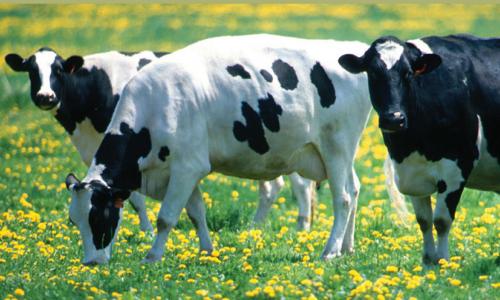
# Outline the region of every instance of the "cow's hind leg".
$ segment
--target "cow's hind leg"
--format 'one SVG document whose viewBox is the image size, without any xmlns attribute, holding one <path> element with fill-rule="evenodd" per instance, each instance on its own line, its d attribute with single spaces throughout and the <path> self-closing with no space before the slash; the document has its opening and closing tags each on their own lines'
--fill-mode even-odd
<svg viewBox="0 0 500 300">
<path fill-rule="evenodd" d="M 259 205 L 256 213 L 254 217 L 254 223 L 262 223 L 267 215 L 269 211 L 271 206 L 275 201 L 280 191 L 284 185 L 284 181 L 282 175 L 274 180 L 270 181 L 259 181 Z"/>
<path fill-rule="evenodd" d="M 203 201 L 198 187 L 196 187 L 193 193 L 188 201 L 186 208 L 187 213 L 191 221 L 195 227 L 200 241 L 200 251 L 206 250 L 208 255 L 212 252 L 213 248 L 210 238 L 209 231 L 206 220 L 205 206 Z"/>
<path fill-rule="evenodd" d="M 423 250 L 422 261 L 424 265 L 430 265 L 436 262 L 436 252 L 433 234 L 432 229 L 432 208 L 431 204 L 430 195 L 425 197 L 411 197 L 412 204 L 415 212 L 416 218 L 423 236 Z"/>
<path fill-rule="evenodd" d="M 153 232 L 153 227 L 148 217 L 145 202 L 145 196 L 142 195 L 134 191 L 131 195 L 130 199 L 130 203 L 132 207 L 137 213 L 139 217 L 140 226 L 140 230 L 148 232 Z"/>
<path fill-rule="evenodd" d="M 354 243 L 355 223 L 358 195 L 359 197 L 360 184 L 359 180 L 353 167 L 351 170 L 348 180 L 347 190 L 349 193 L 352 200 L 352 205 L 348 222 L 342 246 L 342 253 L 350 253 L 354 252 Z"/>
<path fill-rule="evenodd" d="M 441 191 L 438 192 L 437 201 L 434 213 L 434 226 L 436 229 L 438 235 L 437 256 L 437 260 L 442 259 L 449 260 L 449 256 L 448 239 L 449 233 L 455 214 L 456 208 L 459 202 L 464 186 L 462 183 L 457 190 L 448 192 L 447 190 Z"/>
<path fill-rule="evenodd" d="M 165 249 L 165 244 L 167 240 L 169 233 L 177 223 L 182 209 L 187 206 L 188 201 L 195 193 L 195 189 L 200 179 L 207 174 L 190 171 L 185 166 L 172 166 L 167 191 L 161 205 L 161 207 L 158 215 L 157 226 L 158 231 L 152 247 L 143 262 L 153 262 L 161 259 Z"/>
<path fill-rule="evenodd" d="M 289 174 L 292 190 L 297 200 L 299 208 L 298 222 L 297 226 L 298 230 L 310 230 L 312 217 L 312 207 L 314 199 L 313 198 L 315 186 L 313 181 L 302 177 L 296 173 Z"/>
</svg>

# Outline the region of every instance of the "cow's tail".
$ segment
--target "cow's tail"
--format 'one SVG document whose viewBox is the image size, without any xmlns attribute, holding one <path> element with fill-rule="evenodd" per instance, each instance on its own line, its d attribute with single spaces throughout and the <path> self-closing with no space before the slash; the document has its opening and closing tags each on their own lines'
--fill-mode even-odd
<svg viewBox="0 0 500 300">
<path fill-rule="evenodd" d="M 317 197 L 317 187 L 318 183 L 314 181 L 311 182 L 310 195 L 310 200 L 311 198 L 310 205 L 310 228 L 312 229 L 317 206 L 318 202 Z"/>
<path fill-rule="evenodd" d="M 400 193 L 396 185 L 395 180 L 395 174 L 393 165 L 388 154 L 384 163 L 384 171 L 386 179 L 386 184 L 387 192 L 391 201 L 393 207 L 401 220 L 405 226 L 409 226 L 408 219 L 408 211 L 405 200 L 404 195 Z"/>
</svg>

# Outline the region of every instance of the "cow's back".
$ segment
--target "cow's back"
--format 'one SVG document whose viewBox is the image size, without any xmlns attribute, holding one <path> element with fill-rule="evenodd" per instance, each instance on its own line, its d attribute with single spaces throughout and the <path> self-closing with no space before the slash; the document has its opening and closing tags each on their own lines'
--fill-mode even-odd
<svg viewBox="0 0 500 300">
<path fill-rule="evenodd" d="M 363 128 L 370 108 L 365 75 L 351 75 L 340 68 L 337 61 L 339 56 L 347 52 L 362 53 L 368 46 L 362 43 L 296 39 L 263 34 L 246 36 L 213 38 L 196 43 L 171 54 L 144 68 L 126 87 L 140 101 L 130 97 L 124 98 L 122 120 L 155 128 L 152 138 L 172 145 L 171 153 L 185 151 L 186 147 L 205 148 L 213 169 L 231 175 L 260 178 L 266 177 L 273 178 L 280 174 L 292 172 L 297 161 L 310 159 L 311 165 L 322 164 L 316 149 L 323 134 L 334 134 L 351 126 L 354 134 Z M 113 122 L 113 130 L 119 130 L 119 122 Z"/>
</svg>

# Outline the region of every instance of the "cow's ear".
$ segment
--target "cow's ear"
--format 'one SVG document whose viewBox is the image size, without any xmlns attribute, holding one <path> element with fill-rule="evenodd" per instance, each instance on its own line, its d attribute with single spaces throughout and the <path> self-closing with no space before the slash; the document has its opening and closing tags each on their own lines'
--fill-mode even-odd
<svg viewBox="0 0 500 300">
<path fill-rule="evenodd" d="M 65 181 L 67 189 L 70 190 L 74 190 L 78 188 L 81 184 L 81 183 L 73 173 L 69 173 L 67 176 Z"/>
<path fill-rule="evenodd" d="M 338 60 L 339 64 L 346 70 L 351 73 L 356 74 L 357 74 L 366 70 L 363 57 L 359 57 L 355 55 L 351 54 L 346 54 L 341 56 Z"/>
<path fill-rule="evenodd" d="M 24 72 L 28 70 L 28 66 L 26 60 L 21 57 L 20 55 L 13 53 L 5 55 L 5 59 L 6 63 L 15 71 L 20 72 Z"/>
<path fill-rule="evenodd" d="M 72 56 L 68 58 L 63 64 L 64 71 L 71 74 L 72 73 L 78 71 L 83 65 L 84 61 L 83 57 L 79 56 Z"/>
<path fill-rule="evenodd" d="M 412 68 L 415 74 L 416 75 L 420 75 L 428 73 L 435 69 L 441 64 L 442 60 L 440 56 L 436 54 L 424 54 L 415 60 L 412 65 Z"/>
</svg>

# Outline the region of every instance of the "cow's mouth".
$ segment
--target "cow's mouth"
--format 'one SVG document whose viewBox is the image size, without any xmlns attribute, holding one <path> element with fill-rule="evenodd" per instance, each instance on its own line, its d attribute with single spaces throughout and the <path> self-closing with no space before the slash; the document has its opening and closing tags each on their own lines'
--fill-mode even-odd
<svg viewBox="0 0 500 300">
<path fill-rule="evenodd" d="M 384 133 L 394 133 L 402 131 L 407 129 L 407 121 L 405 120 L 384 119 L 380 118 L 382 119 L 379 119 L 379 127 L 382 131 Z"/>
</svg>

